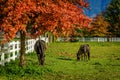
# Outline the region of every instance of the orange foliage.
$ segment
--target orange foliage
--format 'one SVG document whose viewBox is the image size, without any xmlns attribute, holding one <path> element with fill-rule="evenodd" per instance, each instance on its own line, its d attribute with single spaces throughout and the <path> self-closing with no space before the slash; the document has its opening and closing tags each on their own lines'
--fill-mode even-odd
<svg viewBox="0 0 120 80">
<path fill-rule="evenodd" d="M 91 22 L 91 27 L 92 27 L 90 32 L 92 36 L 107 36 L 108 34 L 108 29 L 109 23 L 106 21 L 105 21 L 103 16 L 101 15 L 97 15 L 93 20 L 92 24 Z"/>
<path fill-rule="evenodd" d="M 27 33 L 31 33 L 34 37 L 36 37 L 47 31 L 51 32 L 56 35 L 58 36 L 60 32 L 60 34 L 68 35 L 72 32 L 71 31 L 73 32 L 76 26 L 73 25 L 79 25 L 76 27 L 81 28 L 88 27 L 88 26 L 91 21 L 92 20 L 85 15 L 84 14 L 83 8 L 85 7 L 89 7 L 87 0 L 6 0 L 0 0 L 0 20 L 1 21 L 0 24 L 1 30 L 2 28 L 5 33 L 4 35 L 7 41 L 9 41 L 13 38 L 14 38 L 17 32 L 19 31 L 23 31 Z M 27 32 L 28 31 L 30 32 Z"/>
</svg>

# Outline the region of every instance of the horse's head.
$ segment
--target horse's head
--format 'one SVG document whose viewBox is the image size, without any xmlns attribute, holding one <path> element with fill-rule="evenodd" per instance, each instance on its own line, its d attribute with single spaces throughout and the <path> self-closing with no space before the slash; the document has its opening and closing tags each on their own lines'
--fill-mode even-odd
<svg viewBox="0 0 120 80">
<path fill-rule="evenodd" d="M 80 56 L 77 52 L 77 60 L 79 61 L 80 60 Z"/>
</svg>

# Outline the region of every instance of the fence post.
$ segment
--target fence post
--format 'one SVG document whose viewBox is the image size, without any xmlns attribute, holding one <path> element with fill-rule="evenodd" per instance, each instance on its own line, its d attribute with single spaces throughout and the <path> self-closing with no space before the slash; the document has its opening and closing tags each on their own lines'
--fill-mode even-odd
<svg viewBox="0 0 120 80">
<path fill-rule="evenodd" d="M 15 55 L 16 47 L 15 49 L 16 43 L 14 40 L 13 45 L 13 53 L 12 51 L 13 56 L 12 54 L 12 59 L 15 60 Z"/>
<path fill-rule="evenodd" d="M 2 51 L 1 58 L 1 62 L 3 63 L 1 63 L 4 67 L 5 63 L 4 53 Z"/>
<path fill-rule="evenodd" d="M 8 49 L 7 53 L 8 55 L 7 62 L 10 62 L 10 53 L 11 55 L 10 48 L 10 43 L 8 43 Z"/>
<path fill-rule="evenodd" d="M 99 38 L 97 38 L 97 42 L 99 42 Z"/>
<path fill-rule="evenodd" d="M 83 36 L 82 41 L 85 42 L 85 38 Z"/>
<path fill-rule="evenodd" d="M 20 48 L 20 43 L 21 42 L 17 41 L 17 50 L 15 55 L 17 56 L 15 57 L 19 57 L 20 53 L 19 54 Z"/>
</svg>

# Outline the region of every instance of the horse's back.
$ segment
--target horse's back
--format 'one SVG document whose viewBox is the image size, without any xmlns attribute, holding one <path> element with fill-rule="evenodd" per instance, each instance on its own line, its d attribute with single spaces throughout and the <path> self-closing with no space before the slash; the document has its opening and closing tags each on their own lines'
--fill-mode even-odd
<svg viewBox="0 0 120 80">
<path fill-rule="evenodd" d="M 91 51 L 90 50 L 89 44 L 82 44 L 80 47 L 80 51 L 82 51 L 84 53 Z"/>
<path fill-rule="evenodd" d="M 42 49 L 43 47 L 43 50 L 46 50 L 46 42 L 43 40 L 37 40 L 34 46 L 34 50 L 37 52 L 39 48 L 40 50 L 40 44 Z"/>
</svg>

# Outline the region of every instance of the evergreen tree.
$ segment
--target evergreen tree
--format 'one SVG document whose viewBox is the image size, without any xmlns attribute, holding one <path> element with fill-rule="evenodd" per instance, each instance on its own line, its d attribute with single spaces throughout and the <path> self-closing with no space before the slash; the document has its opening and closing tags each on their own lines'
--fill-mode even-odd
<svg viewBox="0 0 120 80">
<path fill-rule="evenodd" d="M 111 36 L 116 36 L 116 37 L 120 36 L 120 0 L 111 0 L 110 4 L 109 5 L 106 9 L 104 13 L 102 14 L 104 15 L 106 20 L 110 23 L 110 26 L 108 28 L 108 32 L 112 33 L 111 34 Z"/>
</svg>

